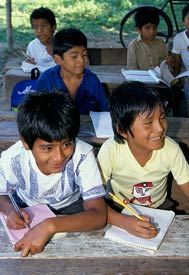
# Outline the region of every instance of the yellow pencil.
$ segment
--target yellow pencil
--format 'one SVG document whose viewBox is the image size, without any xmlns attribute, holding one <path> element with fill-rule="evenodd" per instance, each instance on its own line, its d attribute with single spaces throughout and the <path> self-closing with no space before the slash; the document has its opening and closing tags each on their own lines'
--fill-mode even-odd
<svg viewBox="0 0 189 275">
<path fill-rule="evenodd" d="M 110 192 L 109 193 L 109 194 L 115 202 L 119 203 L 121 205 L 128 210 L 128 211 L 139 219 L 143 221 L 145 220 L 135 211 L 135 210 L 131 208 L 117 197 L 113 194 Z"/>
<path fill-rule="evenodd" d="M 30 56 L 29 56 L 23 51 L 21 51 L 21 52 L 25 58 L 30 58 Z"/>
<path fill-rule="evenodd" d="M 175 50 L 184 50 L 189 51 L 189 48 L 178 48 Z"/>
</svg>

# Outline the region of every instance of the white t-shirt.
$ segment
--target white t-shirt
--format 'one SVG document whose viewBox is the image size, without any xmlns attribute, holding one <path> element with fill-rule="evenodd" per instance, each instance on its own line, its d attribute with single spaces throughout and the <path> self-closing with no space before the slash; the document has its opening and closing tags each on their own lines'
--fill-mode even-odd
<svg viewBox="0 0 189 275">
<path fill-rule="evenodd" d="M 183 64 L 187 71 L 188 69 L 189 71 L 189 51 L 182 49 L 185 49 L 189 47 L 189 39 L 186 34 L 186 31 L 183 31 L 179 33 L 174 37 L 173 43 L 173 47 L 172 51 L 173 53 L 181 55 L 182 64 Z"/>
<path fill-rule="evenodd" d="M 111 185 L 116 196 L 123 199 L 119 192 L 123 193 L 131 202 L 142 205 L 156 208 L 162 204 L 165 200 L 167 195 L 167 177 L 170 171 L 171 172 L 178 185 L 189 182 L 189 166 L 178 144 L 170 138 L 166 137 L 164 146 L 159 150 L 154 150 L 152 156 L 143 168 L 140 164 L 139 164 L 131 152 L 127 143 L 121 144 L 118 143 L 112 138 L 108 140 L 102 145 L 98 155 L 98 159 L 101 169 L 105 184 L 110 181 Z"/>
<path fill-rule="evenodd" d="M 48 204 L 55 209 L 59 209 L 63 207 L 67 206 L 76 201 L 81 197 L 85 200 L 89 200 L 104 196 L 105 192 L 103 186 L 101 176 L 97 165 L 92 146 L 80 140 L 76 139 L 75 150 L 73 155 L 62 172 L 49 175 L 43 174 L 39 169 L 34 158 L 31 150 L 25 150 L 21 141 L 19 141 L 2 153 L 0 160 L 0 192 L 4 192 L 15 189 L 19 197 L 29 206 L 34 205 L 39 203 Z"/>
<path fill-rule="evenodd" d="M 46 51 L 46 46 L 41 43 L 39 39 L 35 38 L 37 39 L 32 40 L 28 45 L 26 53 L 30 56 L 30 57 L 35 59 L 36 65 L 44 66 L 48 67 L 52 67 L 56 65 L 56 64 L 52 56 L 48 54 L 47 49 Z"/>
</svg>

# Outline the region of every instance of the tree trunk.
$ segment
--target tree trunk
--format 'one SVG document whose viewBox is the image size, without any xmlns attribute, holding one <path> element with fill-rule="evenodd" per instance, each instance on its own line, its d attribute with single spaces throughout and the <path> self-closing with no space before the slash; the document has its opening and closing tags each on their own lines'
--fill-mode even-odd
<svg viewBox="0 0 189 275">
<path fill-rule="evenodd" d="M 12 7 L 11 0 L 6 0 L 6 18 L 7 34 L 7 43 L 8 49 L 9 51 L 13 50 L 13 37 L 12 24 L 11 15 Z"/>
</svg>

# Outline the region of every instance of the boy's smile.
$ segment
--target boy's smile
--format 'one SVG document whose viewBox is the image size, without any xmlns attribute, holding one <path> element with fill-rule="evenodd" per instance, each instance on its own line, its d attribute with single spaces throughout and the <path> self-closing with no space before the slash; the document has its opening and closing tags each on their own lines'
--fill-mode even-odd
<svg viewBox="0 0 189 275">
<path fill-rule="evenodd" d="M 36 163 L 40 171 L 46 175 L 48 175 L 61 172 L 64 168 L 66 164 L 69 160 L 73 154 L 74 150 L 74 142 L 68 138 L 65 138 L 62 142 L 58 141 L 48 142 L 39 138 L 37 138 L 33 146 L 32 151 L 34 157 L 36 161 Z"/>
</svg>

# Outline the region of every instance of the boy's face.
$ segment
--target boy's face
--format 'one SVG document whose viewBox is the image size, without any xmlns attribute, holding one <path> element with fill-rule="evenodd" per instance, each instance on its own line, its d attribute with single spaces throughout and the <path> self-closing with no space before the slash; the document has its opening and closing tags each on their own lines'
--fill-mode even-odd
<svg viewBox="0 0 189 275">
<path fill-rule="evenodd" d="M 143 25 L 141 29 L 139 28 L 137 28 L 138 32 L 140 33 L 142 38 L 144 41 L 145 42 L 149 42 L 153 40 L 156 36 L 157 32 L 157 26 L 153 24 L 149 23 L 144 25 Z"/>
<path fill-rule="evenodd" d="M 34 32 L 36 37 L 40 40 L 41 43 L 45 45 L 48 44 L 51 39 L 54 32 L 56 28 L 56 25 L 52 26 L 49 23 L 46 19 L 32 19 L 32 28 Z"/>
<path fill-rule="evenodd" d="M 145 114 L 139 114 L 136 118 L 131 128 L 132 134 L 133 132 L 134 137 L 132 136 L 130 132 L 124 133 L 121 135 L 126 138 L 129 146 L 133 154 L 141 154 L 147 152 L 149 153 L 153 151 L 153 150 L 157 150 L 162 148 L 164 144 L 164 139 L 167 127 L 167 124 L 165 115 L 165 111 L 158 106 L 157 106 L 154 111 L 150 116 L 146 116 Z"/>
<path fill-rule="evenodd" d="M 79 75 L 83 74 L 83 71 L 88 61 L 87 49 L 85 47 L 81 46 L 75 46 L 64 53 L 62 58 L 61 59 L 58 55 L 54 55 L 55 61 L 55 62 L 61 66 L 61 71 L 62 69 L 63 73 L 67 73 L 70 75 Z"/>
<path fill-rule="evenodd" d="M 184 19 L 183 24 L 186 28 L 188 31 L 189 29 L 189 14 L 188 12 Z"/>
<path fill-rule="evenodd" d="M 39 138 L 37 138 L 33 146 L 32 151 L 34 157 L 36 161 L 36 163 L 40 171 L 46 175 L 48 175 L 61 172 L 64 168 L 66 164 L 74 153 L 74 142 L 68 138 L 63 139 L 63 141 L 59 141 L 47 142 L 46 141 Z M 27 151 L 29 149 L 26 143 L 23 141 L 24 146 Z"/>
</svg>

